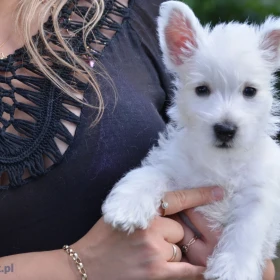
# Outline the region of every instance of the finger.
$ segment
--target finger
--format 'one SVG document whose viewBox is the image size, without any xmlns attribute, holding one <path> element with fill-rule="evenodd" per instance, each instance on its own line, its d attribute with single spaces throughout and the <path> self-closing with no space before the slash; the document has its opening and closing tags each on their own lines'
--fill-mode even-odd
<svg viewBox="0 0 280 280">
<path fill-rule="evenodd" d="M 205 268 L 204 267 L 194 266 L 190 264 L 180 262 L 182 263 L 168 263 L 167 268 L 164 279 L 168 280 L 175 279 L 197 280 L 202 280 L 204 279 L 203 274 L 205 270 Z"/>
<path fill-rule="evenodd" d="M 163 249 L 164 255 L 164 260 L 166 260 L 168 262 L 180 262 L 182 258 L 182 253 L 180 249 L 176 244 L 172 244 L 167 242 L 165 242 L 165 245 Z"/>
<path fill-rule="evenodd" d="M 209 227 L 209 223 L 203 215 L 193 209 L 189 209 L 184 211 L 185 216 L 186 214 L 190 221 L 193 225 L 199 232 L 201 234 L 200 238 L 210 245 L 215 247 L 222 233 L 222 229 L 216 229 L 214 230 Z"/>
<path fill-rule="evenodd" d="M 163 237 L 167 242 L 175 244 L 182 240 L 184 236 L 184 232 L 183 228 L 180 223 L 169 218 L 166 218 L 158 217 L 154 219 L 152 228 L 150 229 L 156 229 L 160 235 L 164 236 Z"/>
<path fill-rule="evenodd" d="M 275 267 L 272 261 L 270 259 L 268 262 L 267 260 L 265 271 L 264 269 L 263 280 L 274 280 L 275 278 Z"/>
<path fill-rule="evenodd" d="M 217 187 L 203 187 L 201 188 L 191 189 L 175 191 L 169 192 L 165 194 L 163 201 L 168 203 L 168 207 L 165 210 L 165 216 L 174 214 L 182 211 L 186 209 L 192 208 L 210 203 L 222 199 L 224 193 L 222 189 Z M 163 210 L 161 206 L 160 213 L 163 213 Z"/>
<path fill-rule="evenodd" d="M 208 250 L 205 243 L 201 240 L 197 238 L 193 244 L 189 246 L 188 252 L 186 254 L 184 253 L 182 257 L 185 257 L 187 261 L 194 265 L 206 266 L 207 258 L 209 254 Z M 177 215 L 174 219 L 180 223 L 182 223 L 182 225 L 184 229 L 184 236 L 183 240 L 178 243 L 180 247 L 189 243 L 195 236 L 195 235 L 192 230 L 187 227 L 180 219 Z"/>
</svg>

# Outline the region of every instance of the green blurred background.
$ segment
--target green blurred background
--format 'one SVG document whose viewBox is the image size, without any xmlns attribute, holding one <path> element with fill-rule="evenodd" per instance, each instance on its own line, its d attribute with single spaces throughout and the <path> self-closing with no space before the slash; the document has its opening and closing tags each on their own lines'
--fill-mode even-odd
<svg viewBox="0 0 280 280">
<path fill-rule="evenodd" d="M 202 24 L 205 24 L 211 22 L 213 25 L 220 22 L 229 21 L 240 21 L 242 22 L 246 20 L 250 22 L 262 22 L 269 15 L 280 16 L 280 0 L 183 0 L 183 2 L 187 3 L 194 11 L 197 16 L 200 20 Z M 275 260 L 276 272 L 276 280 L 280 280 L 280 260 Z M 280 257 L 280 249 L 278 254 Z"/>
<path fill-rule="evenodd" d="M 280 15 L 280 0 L 201 0 L 184 0 L 183 2 L 187 3 L 195 12 L 197 16 L 198 16 L 202 23 L 206 23 L 211 22 L 214 24 L 223 21 L 229 21 L 234 20 L 243 21 L 247 20 L 255 22 L 261 22 L 269 15 Z"/>
</svg>

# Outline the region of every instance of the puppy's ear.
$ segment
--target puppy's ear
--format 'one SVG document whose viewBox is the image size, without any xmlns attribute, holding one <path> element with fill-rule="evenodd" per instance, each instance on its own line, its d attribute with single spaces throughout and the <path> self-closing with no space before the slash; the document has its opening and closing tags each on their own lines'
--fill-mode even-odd
<svg viewBox="0 0 280 280">
<path fill-rule="evenodd" d="M 280 68 L 280 18 L 269 17 L 261 27 L 261 40 L 260 45 L 261 49 L 263 52 L 263 56 L 267 61 L 275 72 L 277 70 Z"/>
<path fill-rule="evenodd" d="M 164 60 L 167 67 L 171 70 L 176 70 L 176 68 L 184 63 L 184 61 L 192 57 L 198 47 L 198 39 L 203 30 L 201 25 L 191 9 L 185 4 L 181 2 L 177 1 L 167 1 L 161 5 L 160 10 L 160 15 L 158 21 L 158 31 L 161 48 L 163 52 Z"/>
</svg>

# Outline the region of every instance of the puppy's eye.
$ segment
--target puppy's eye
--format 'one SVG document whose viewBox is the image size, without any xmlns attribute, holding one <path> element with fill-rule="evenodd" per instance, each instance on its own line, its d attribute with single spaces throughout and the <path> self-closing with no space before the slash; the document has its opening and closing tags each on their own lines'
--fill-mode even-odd
<svg viewBox="0 0 280 280">
<path fill-rule="evenodd" d="M 197 87 L 196 87 L 195 91 L 198 96 L 206 96 L 210 95 L 211 91 L 209 87 L 207 86 L 199 86 Z"/>
<path fill-rule="evenodd" d="M 246 87 L 243 91 L 243 95 L 248 98 L 251 98 L 255 96 L 257 92 L 257 89 L 252 87 Z"/>
</svg>

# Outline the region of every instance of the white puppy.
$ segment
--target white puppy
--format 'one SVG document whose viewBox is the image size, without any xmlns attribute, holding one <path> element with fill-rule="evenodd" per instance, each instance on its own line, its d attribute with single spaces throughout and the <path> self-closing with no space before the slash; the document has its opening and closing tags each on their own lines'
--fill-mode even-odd
<svg viewBox="0 0 280 280">
<path fill-rule="evenodd" d="M 159 37 L 165 64 L 177 77 L 174 102 L 169 111 L 172 123 L 164 134 L 160 136 L 159 145 L 153 148 L 140 167 L 130 172 L 116 184 L 103 206 L 105 221 L 123 230 L 131 232 L 137 228 L 145 229 L 158 212 L 160 201 L 166 191 L 210 185 L 218 185 L 224 188 L 226 195 L 224 201 L 197 208 L 209 219 L 211 227 L 224 227 L 223 233 L 217 247 L 207 263 L 206 279 L 239 280 L 261 280 L 265 260 L 274 257 L 277 242 L 280 236 L 280 150 L 274 138 L 277 132 L 277 118 L 275 114 L 275 71 L 280 68 L 280 19 L 271 17 L 260 26 L 232 22 L 227 24 L 219 24 L 212 29 L 208 26 L 203 27 L 188 6 L 178 1 L 170 1 L 162 4 L 158 21 L 159 29 Z"/>
</svg>

